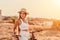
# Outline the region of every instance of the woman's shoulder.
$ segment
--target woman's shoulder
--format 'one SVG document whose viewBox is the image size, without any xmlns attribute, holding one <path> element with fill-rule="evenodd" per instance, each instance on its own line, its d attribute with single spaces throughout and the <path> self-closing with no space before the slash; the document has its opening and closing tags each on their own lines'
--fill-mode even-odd
<svg viewBox="0 0 60 40">
<path fill-rule="evenodd" d="M 18 18 L 14 21 L 17 23 L 21 22 L 22 21 Z"/>
</svg>

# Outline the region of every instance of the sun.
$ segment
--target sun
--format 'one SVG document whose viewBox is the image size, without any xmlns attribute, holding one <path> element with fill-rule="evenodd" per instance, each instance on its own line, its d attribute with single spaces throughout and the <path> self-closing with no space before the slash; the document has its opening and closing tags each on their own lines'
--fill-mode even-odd
<svg viewBox="0 0 60 40">
<path fill-rule="evenodd" d="M 58 5 L 60 5 L 60 0 L 57 0 L 56 3 Z"/>
<path fill-rule="evenodd" d="M 60 6 L 60 0 L 53 0 L 55 5 L 56 5 Z"/>
</svg>

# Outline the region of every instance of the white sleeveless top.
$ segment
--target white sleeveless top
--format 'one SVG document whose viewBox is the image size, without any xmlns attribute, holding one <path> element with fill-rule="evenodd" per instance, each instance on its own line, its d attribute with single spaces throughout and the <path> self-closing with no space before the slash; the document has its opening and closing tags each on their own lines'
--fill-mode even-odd
<svg viewBox="0 0 60 40">
<path fill-rule="evenodd" d="M 26 22 L 23 22 L 22 18 L 21 21 L 20 27 L 21 31 L 27 29 L 28 29 L 28 22 L 24 23 Z"/>
</svg>

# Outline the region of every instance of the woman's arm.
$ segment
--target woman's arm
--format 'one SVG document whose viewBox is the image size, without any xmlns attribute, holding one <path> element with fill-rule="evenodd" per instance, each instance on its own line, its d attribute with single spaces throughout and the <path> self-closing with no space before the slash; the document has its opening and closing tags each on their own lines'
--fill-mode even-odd
<svg viewBox="0 0 60 40">
<path fill-rule="evenodd" d="M 16 35 L 19 35 L 20 31 L 20 26 L 19 28 L 20 24 L 20 20 L 16 20 L 15 23 L 14 27 L 14 31 Z M 15 31 L 15 29 L 16 29 L 16 30 Z"/>
<path fill-rule="evenodd" d="M 17 27 L 18 23 L 17 22 L 19 21 L 16 20 L 14 26 L 14 30 L 13 28 L 14 32 Z"/>
</svg>

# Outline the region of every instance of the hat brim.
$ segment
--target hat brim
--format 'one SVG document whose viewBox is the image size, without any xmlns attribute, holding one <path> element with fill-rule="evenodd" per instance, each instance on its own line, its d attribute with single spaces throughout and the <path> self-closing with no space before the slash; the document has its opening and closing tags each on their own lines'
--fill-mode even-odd
<svg viewBox="0 0 60 40">
<path fill-rule="evenodd" d="M 20 13 L 25 11 L 18 11 L 19 14 L 22 14 Z M 27 15 L 30 15 L 28 14 L 30 13 L 26 12 Z"/>
</svg>

